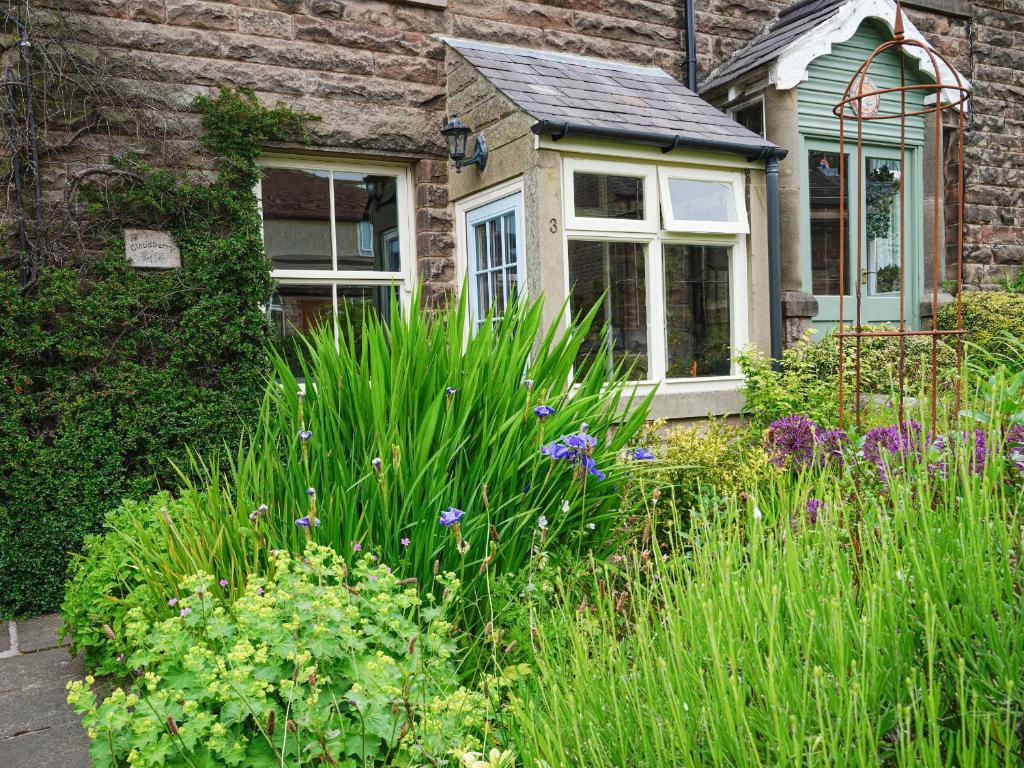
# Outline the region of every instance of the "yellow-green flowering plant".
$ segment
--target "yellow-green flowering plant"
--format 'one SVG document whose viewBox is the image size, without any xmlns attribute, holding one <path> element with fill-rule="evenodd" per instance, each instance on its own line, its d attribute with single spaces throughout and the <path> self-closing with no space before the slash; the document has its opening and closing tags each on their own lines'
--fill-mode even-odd
<svg viewBox="0 0 1024 768">
<path fill-rule="evenodd" d="M 455 669 L 453 628 L 444 618 L 446 601 L 453 599 L 460 585 L 454 574 L 440 574 L 445 598 L 423 602 L 415 584 L 400 579 L 368 552 L 350 568 L 333 549 L 312 544 L 301 557 L 275 551 L 267 577 L 254 578 L 232 604 L 217 578 L 201 573 L 186 580 L 172 602 L 173 616 L 151 623 L 138 611 L 126 620 L 126 645 L 131 648 L 123 671 L 136 679 L 130 689 L 117 689 L 101 703 L 89 688 L 90 680 L 69 684 L 69 701 L 81 714 L 92 741 L 90 751 L 94 768 L 113 766 L 186 766 L 318 766 L 447 765 L 456 761 L 454 749 L 488 751 L 497 744 L 489 717 L 501 684 L 490 686 L 488 694 L 460 687 Z"/>
</svg>

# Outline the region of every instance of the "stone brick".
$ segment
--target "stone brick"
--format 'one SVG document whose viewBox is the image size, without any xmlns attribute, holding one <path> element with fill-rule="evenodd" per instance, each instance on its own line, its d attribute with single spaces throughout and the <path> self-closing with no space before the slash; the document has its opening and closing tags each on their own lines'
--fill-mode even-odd
<svg viewBox="0 0 1024 768">
<path fill-rule="evenodd" d="M 239 33 L 271 37 L 288 38 L 292 36 L 291 16 L 285 13 L 261 9 L 240 9 L 238 19 Z"/>
<path fill-rule="evenodd" d="M 451 230 L 453 222 L 453 217 L 448 209 L 440 208 L 431 208 L 423 207 L 418 209 L 417 214 L 417 231 L 424 232 L 447 232 Z"/>
<path fill-rule="evenodd" d="M 237 28 L 237 8 L 229 3 L 215 2 L 207 2 L 203 0 L 166 0 L 166 8 L 167 22 L 171 24 L 199 29 L 222 30 L 231 30 Z"/>
<path fill-rule="evenodd" d="M 343 46 L 364 50 L 403 54 L 438 59 L 444 58 L 444 47 L 440 41 L 418 33 L 404 32 L 392 29 L 381 29 L 360 25 L 307 16 L 298 16 L 294 18 L 295 35 L 297 39 Z"/>
<path fill-rule="evenodd" d="M 424 183 L 446 184 L 449 171 L 449 162 L 447 158 L 442 159 L 426 159 L 418 161 L 415 168 L 415 175 L 417 184 Z"/>
<path fill-rule="evenodd" d="M 445 207 L 448 203 L 448 191 L 447 186 L 440 184 L 422 183 L 416 185 L 416 202 L 417 206 L 435 207 Z"/>
<path fill-rule="evenodd" d="M 434 60 L 417 57 L 380 53 L 373 56 L 374 74 L 380 77 L 403 82 L 414 82 L 434 84 L 443 84 L 443 69 L 441 63 Z"/>
<path fill-rule="evenodd" d="M 160 23 L 164 21 L 166 17 L 166 10 L 164 0 L 129 0 L 128 5 L 128 17 L 135 20 L 147 22 Z"/>
</svg>

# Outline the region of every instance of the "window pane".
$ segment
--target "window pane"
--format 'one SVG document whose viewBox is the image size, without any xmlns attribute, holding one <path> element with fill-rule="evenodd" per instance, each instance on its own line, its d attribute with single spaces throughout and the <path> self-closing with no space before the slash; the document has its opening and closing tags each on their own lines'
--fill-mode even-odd
<svg viewBox="0 0 1024 768">
<path fill-rule="evenodd" d="M 673 217 L 676 221 L 696 221 L 735 222 L 737 219 L 734 194 L 732 184 L 727 182 L 707 181 L 673 178 L 668 181 L 669 192 Z"/>
<path fill-rule="evenodd" d="M 517 262 L 518 256 L 516 234 L 516 227 L 515 212 L 509 212 L 503 218 L 504 222 L 505 240 L 505 263 L 514 267 Z"/>
<path fill-rule="evenodd" d="M 277 348 L 289 360 L 292 371 L 297 374 L 302 374 L 298 363 L 298 351 L 301 347 L 300 337 L 318 327 L 330 322 L 333 311 L 332 285 L 279 285 L 267 303 L 267 313 L 274 330 Z"/>
<path fill-rule="evenodd" d="M 663 246 L 665 282 L 667 378 L 729 375 L 731 371 L 730 356 L 731 336 L 729 270 L 730 251 L 729 247 L 668 244 Z"/>
<path fill-rule="evenodd" d="M 900 288 L 900 234 L 899 201 L 901 177 L 899 159 L 881 159 L 866 157 L 865 162 L 866 189 L 865 193 L 867 249 L 867 294 L 872 295 L 899 293 Z"/>
<path fill-rule="evenodd" d="M 576 217 L 612 218 L 630 220 L 644 220 L 643 177 L 638 177 L 575 172 L 574 177 L 574 203 Z"/>
<path fill-rule="evenodd" d="M 399 218 L 396 177 L 390 176 L 372 175 L 334 171 L 333 176 L 335 220 L 339 270 L 400 271 L 399 240 L 398 236 Z"/>
<path fill-rule="evenodd" d="M 269 168 L 263 170 L 261 186 L 265 247 L 274 269 L 309 269 L 332 270 L 329 192 L 329 172 Z"/>
<path fill-rule="evenodd" d="M 354 337 L 357 350 L 361 342 L 362 325 L 368 315 L 376 315 L 386 322 L 390 320 L 392 294 L 397 297 L 397 289 L 391 286 L 350 286 L 338 285 L 337 290 L 339 326 L 343 344 L 351 333 Z"/>
<path fill-rule="evenodd" d="M 488 269 L 487 226 L 487 222 L 482 222 L 474 225 L 474 232 L 476 256 L 476 267 L 477 271 L 482 271 Z"/>
<path fill-rule="evenodd" d="M 473 224 L 473 239 L 470 245 L 471 281 L 475 280 L 476 301 L 475 320 L 477 325 L 485 319 L 489 311 L 493 311 L 495 320 L 503 317 L 507 306 L 518 289 L 518 274 L 516 230 L 516 211 L 510 211 Z"/>
<path fill-rule="evenodd" d="M 810 217 L 810 240 L 812 292 L 818 295 L 838 295 L 840 291 L 839 266 L 840 236 L 840 194 L 842 194 L 845 207 L 845 217 L 848 222 L 849 208 L 845 189 L 840 190 L 839 166 L 839 154 L 811 150 L 808 158 Z M 849 252 L 847 248 L 845 259 L 844 274 L 849 285 Z"/>
<path fill-rule="evenodd" d="M 612 351 L 613 365 L 623 361 L 632 368 L 632 379 L 645 379 L 648 371 L 648 335 L 644 245 L 640 243 L 570 241 L 568 245 L 569 265 L 569 281 L 571 286 L 570 309 L 576 322 L 603 297 L 602 308 L 597 313 L 576 362 L 577 374 L 589 366 L 589 359 L 600 346 L 602 326 L 609 325 L 608 339 Z"/>
<path fill-rule="evenodd" d="M 764 113 L 763 104 L 760 100 L 754 103 L 735 111 L 733 115 L 734 120 L 745 128 L 758 135 L 764 138 Z"/>
</svg>

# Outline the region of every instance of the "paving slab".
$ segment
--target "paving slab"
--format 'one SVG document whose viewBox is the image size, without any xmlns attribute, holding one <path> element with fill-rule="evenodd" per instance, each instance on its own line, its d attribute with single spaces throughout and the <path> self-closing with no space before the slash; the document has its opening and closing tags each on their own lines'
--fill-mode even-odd
<svg viewBox="0 0 1024 768">
<path fill-rule="evenodd" d="M 44 621 L 17 623 L 18 649 L 22 650 L 22 637 L 27 638 L 31 652 L 0 658 L 0 768 L 89 768 L 88 739 L 75 712 L 66 702 L 66 682 L 85 676 L 81 659 L 71 659 L 67 647 L 55 647 L 57 622 L 51 617 L 44 617 Z M 26 624 L 31 625 L 23 635 L 21 627 Z"/>
<path fill-rule="evenodd" d="M 11 652 L 11 633 L 13 626 L 13 622 L 0 620 L 0 654 L 5 654 Z"/>
<path fill-rule="evenodd" d="M 55 613 L 38 617 L 30 620 L 17 622 L 18 651 L 25 653 L 57 647 L 60 643 L 58 639 L 58 631 L 61 624 L 60 615 Z"/>
</svg>

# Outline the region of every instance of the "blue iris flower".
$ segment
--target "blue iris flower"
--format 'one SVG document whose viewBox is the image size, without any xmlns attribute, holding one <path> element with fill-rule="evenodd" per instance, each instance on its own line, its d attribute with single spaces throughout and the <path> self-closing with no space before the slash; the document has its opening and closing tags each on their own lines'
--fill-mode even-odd
<svg viewBox="0 0 1024 768">
<path fill-rule="evenodd" d="M 442 526 L 450 527 L 460 521 L 464 515 L 464 511 L 458 509 L 453 507 L 450 507 L 441 513 L 439 521 Z"/>
<path fill-rule="evenodd" d="M 542 420 L 552 415 L 556 412 L 555 409 L 547 405 L 539 405 L 534 408 L 533 411 L 537 417 Z"/>
</svg>

